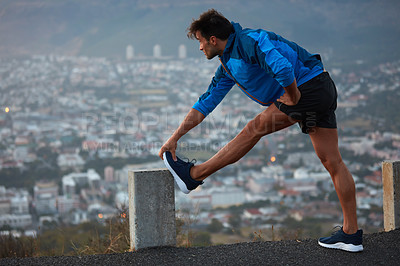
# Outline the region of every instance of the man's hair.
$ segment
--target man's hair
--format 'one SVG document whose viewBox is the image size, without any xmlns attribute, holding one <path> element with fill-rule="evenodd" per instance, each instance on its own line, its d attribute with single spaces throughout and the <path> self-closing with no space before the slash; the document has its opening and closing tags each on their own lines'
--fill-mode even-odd
<svg viewBox="0 0 400 266">
<path fill-rule="evenodd" d="M 210 9 L 200 15 L 199 19 L 193 20 L 191 24 L 186 31 L 188 31 L 187 36 L 192 39 L 196 39 L 196 32 L 199 31 L 204 38 L 208 41 L 212 35 L 222 40 L 226 40 L 233 31 L 234 33 L 234 28 L 228 19 L 227 19 L 220 13 L 214 9 Z"/>
</svg>

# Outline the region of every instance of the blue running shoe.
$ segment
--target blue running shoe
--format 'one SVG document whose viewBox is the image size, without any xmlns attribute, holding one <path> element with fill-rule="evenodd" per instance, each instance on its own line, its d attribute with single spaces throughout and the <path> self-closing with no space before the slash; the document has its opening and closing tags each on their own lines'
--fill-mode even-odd
<svg viewBox="0 0 400 266">
<path fill-rule="evenodd" d="M 340 230 L 336 231 L 331 235 L 333 236 L 320 238 L 318 242 L 319 244 L 320 245 L 324 247 L 329 248 L 339 249 L 351 252 L 358 252 L 363 251 L 362 238 L 363 232 L 360 228 L 356 233 L 352 234 L 347 234 L 343 231 L 343 227 L 340 227 Z"/>
<path fill-rule="evenodd" d="M 169 151 L 165 151 L 163 155 L 164 162 L 166 166 L 173 176 L 178 186 L 183 193 L 187 194 L 191 191 L 197 188 L 198 186 L 203 184 L 203 182 L 194 180 L 190 175 L 190 169 L 194 164 L 190 162 L 186 162 L 182 160 L 177 157 L 177 161 L 173 161 L 172 155 Z"/>
</svg>

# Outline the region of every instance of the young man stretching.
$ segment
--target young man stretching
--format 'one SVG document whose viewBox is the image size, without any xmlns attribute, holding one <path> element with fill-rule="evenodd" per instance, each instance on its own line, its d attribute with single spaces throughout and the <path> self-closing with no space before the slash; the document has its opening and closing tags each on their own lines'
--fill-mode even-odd
<svg viewBox="0 0 400 266">
<path fill-rule="evenodd" d="M 239 24 L 230 22 L 220 13 L 212 9 L 200 15 L 199 20 L 194 20 L 188 29 L 188 37 L 198 39 L 201 48 L 208 60 L 218 56 L 221 62 L 207 91 L 199 98 L 178 128 L 161 148 L 159 154 L 174 177 L 179 187 L 185 194 L 203 184 L 203 180 L 220 169 L 239 160 L 264 136 L 298 123 L 305 134 L 309 134 L 316 153 L 331 176 L 342 208 L 344 220 L 342 228 L 331 236 L 319 239 L 320 246 L 355 252 L 362 251 L 362 230 L 358 230 L 356 210 L 355 186 L 352 176 L 342 160 L 338 146 L 338 137 L 335 114 L 337 95 L 335 86 L 329 75 L 324 69 L 319 55 L 310 53 L 298 45 L 283 38 L 275 33 L 263 30 L 243 29 Z M 235 83 L 250 98 L 260 104 L 268 107 L 247 124 L 239 134 L 209 160 L 197 165 L 180 160 L 175 153 L 178 140 L 189 131 L 202 122 L 205 117 L 214 110 Z"/>
</svg>

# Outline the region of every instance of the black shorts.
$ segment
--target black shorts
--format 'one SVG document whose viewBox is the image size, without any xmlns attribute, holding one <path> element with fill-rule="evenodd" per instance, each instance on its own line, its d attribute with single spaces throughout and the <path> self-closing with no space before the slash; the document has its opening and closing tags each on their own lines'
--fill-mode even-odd
<svg viewBox="0 0 400 266">
<path fill-rule="evenodd" d="M 337 91 L 335 85 L 328 72 L 324 72 L 298 87 L 301 93 L 301 97 L 297 105 L 291 106 L 275 101 L 274 103 L 278 109 L 286 114 L 290 117 L 296 120 L 300 120 L 299 125 L 303 133 L 307 134 L 311 133 L 312 128 L 316 127 L 327 128 L 337 128 L 335 111 L 337 107 Z"/>
</svg>

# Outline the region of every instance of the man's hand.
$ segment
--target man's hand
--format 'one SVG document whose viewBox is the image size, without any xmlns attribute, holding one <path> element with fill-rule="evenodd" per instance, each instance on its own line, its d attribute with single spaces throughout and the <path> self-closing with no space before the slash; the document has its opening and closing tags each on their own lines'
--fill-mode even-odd
<svg viewBox="0 0 400 266">
<path fill-rule="evenodd" d="M 301 97 L 301 94 L 297 86 L 296 80 L 294 80 L 293 83 L 286 87 L 284 87 L 285 91 L 285 92 L 277 101 L 289 106 L 291 106 L 296 105 L 299 101 Z"/>
<path fill-rule="evenodd" d="M 289 106 L 293 106 L 297 104 L 299 101 L 301 97 L 301 95 L 300 91 L 296 88 L 296 90 L 293 95 L 290 96 L 288 93 L 289 92 L 285 92 L 277 101 Z"/>
<path fill-rule="evenodd" d="M 176 155 L 177 141 L 170 139 L 161 147 L 161 148 L 159 152 L 159 156 L 162 160 L 163 158 L 163 154 L 166 150 L 167 151 L 171 152 L 173 160 L 175 161 L 177 160 Z"/>
</svg>

